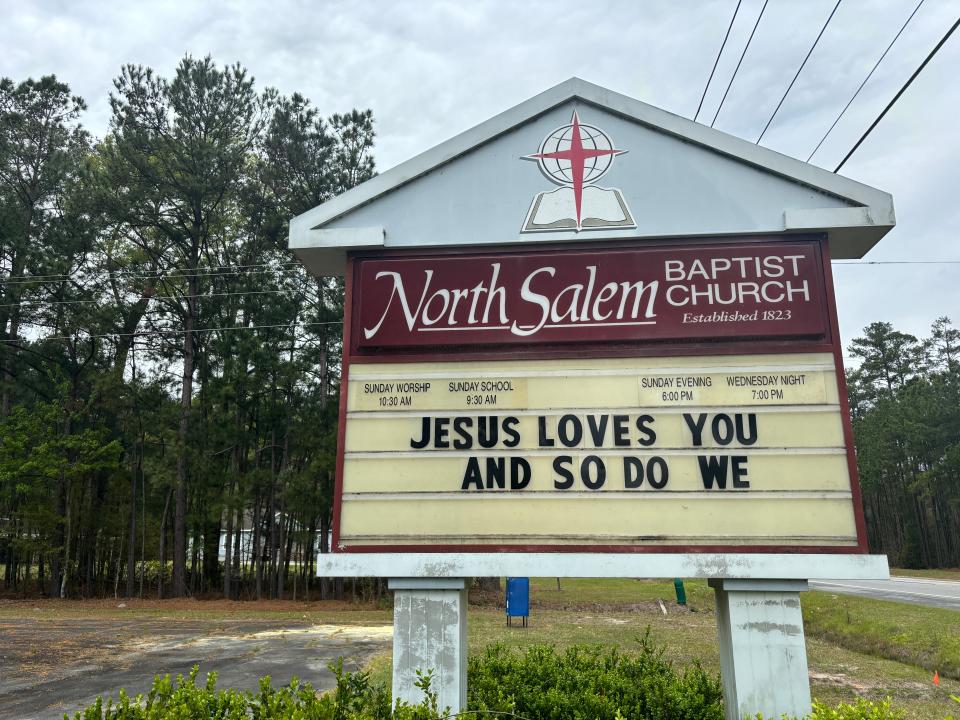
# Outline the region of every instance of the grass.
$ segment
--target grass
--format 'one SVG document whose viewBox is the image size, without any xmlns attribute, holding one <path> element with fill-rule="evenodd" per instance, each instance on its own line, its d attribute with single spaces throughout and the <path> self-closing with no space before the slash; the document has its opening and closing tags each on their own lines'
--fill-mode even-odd
<svg viewBox="0 0 960 720">
<path fill-rule="evenodd" d="M 552 608 L 572 604 L 582 608 L 591 604 L 621 606 L 633 604 L 654 603 L 658 600 L 674 604 L 676 600 L 673 582 L 660 580 L 614 579 L 564 578 L 560 580 L 560 590 L 557 589 L 557 580 L 553 578 L 531 578 L 531 601 Z M 686 581 L 684 585 L 689 607 L 713 608 L 713 592 L 704 581 Z"/>
<path fill-rule="evenodd" d="M 943 676 L 960 679 L 960 612 L 945 609 L 811 591 L 803 599 L 804 617 L 808 635 L 821 638 L 850 649 L 919 666 L 929 671 L 937 670 Z"/>
<path fill-rule="evenodd" d="M 944 609 L 813 591 L 803 594 L 802 601 L 806 630 L 809 637 L 820 638 L 847 649 L 918 666 L 932 672 L 936 669 L 943 676 L 960 679 L 960 612 Z M 621 606 L 635 604 L 641 609 L 656 611 L 659 606 L 648 607 L 659 599 L 669 608 L 675 604 L 674 588 L 671 581 L 565 579 L 561 581 L 562 591 L 556 591 L 556 580 L 540 578 L 531 580 L 531 601 L 546 608 Z M 685 585 L 689 609 L 713 614 L 714 606 L 713 592 L 704 581 L 687 581 Z M 664 625 L 675 625 L 669 616 L 661 620 Z"/>
<path fill-rule="evenodd" d="M 373 682 L 378 683 L 382 683 L 392 688 L 392 654 L 388 652 L 376 656 L 369 662 L 365 669 L 370 675 Z"/>
</svg>

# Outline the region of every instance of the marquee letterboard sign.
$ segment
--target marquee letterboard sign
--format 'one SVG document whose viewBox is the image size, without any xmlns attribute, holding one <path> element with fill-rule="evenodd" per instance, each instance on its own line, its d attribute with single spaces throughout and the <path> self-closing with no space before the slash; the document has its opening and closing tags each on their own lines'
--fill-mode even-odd
<svg viewBox="0 0 960 720">
<path fill-rule="evenodd" d="M 334 537 L 337 550 L 594 550 L 603 551 L 751 550 L 857 552 L 865 547 L 824 244 L 820 238 L 689 239 L 633 245 L 613 244 L 485 252 L 356 254 L 349 263 L 345 364 Z"/>
</svg>

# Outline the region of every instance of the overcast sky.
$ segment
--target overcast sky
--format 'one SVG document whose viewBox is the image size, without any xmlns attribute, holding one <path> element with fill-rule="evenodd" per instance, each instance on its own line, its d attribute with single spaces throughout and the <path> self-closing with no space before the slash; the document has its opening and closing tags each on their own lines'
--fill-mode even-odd
<svg viewBox="0 0 960 720">
<path fill-rule="evenodd" d="M 0 74 L 17 80 L 54 73 L 89 103 L 84 124 L 98 137 L 108 129 L 110 84 L 124 63 L 144 64 L 169 77 L 183 54 L 211 55 L 220 63 L 240 61 L 255 76 L 259 87 L 274 86 L 284 93 L 302 92 L 327 115 L 354 107 L 371 108 L 376 118 L 378 170 L 384 170 L 574 75 L 681 115 L 693 116 L 737 0 L 508 1 L 484 2 L 425 0 L 341 1 L 247 0 L 220 1 L 111 2 L 0 0 L 4 6 L 0 28 Z M 960 222 L 960 81 L 960 32 L 950 40 L 841 172 L 893 194 L 899 224 L 866 258 L 872 260 L 960 260 L 957 227 Z M 913 9 L 918 0 L 844 0 L 762 143 L 804 160 Z M 833 7 L 835 0 L 771 0 L 716 123 L 718 129 L 755 141 Z M 905 331 L 924 336 L 933 318 L 946 314 L 960 325 L 960 264 L 835 266 L 841 329 L 847 341 L 873 320 L 886 320 Z M 927 0 L 813 162 L 832 169 L 960 14 L 960 0 Z M 744 0 L 699 120 L 711 120 L 764 0 Z"/>
</svg>

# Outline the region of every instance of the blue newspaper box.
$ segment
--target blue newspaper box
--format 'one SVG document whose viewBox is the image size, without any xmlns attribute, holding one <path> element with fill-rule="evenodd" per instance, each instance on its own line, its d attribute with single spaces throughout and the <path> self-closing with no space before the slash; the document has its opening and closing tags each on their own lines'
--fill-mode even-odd
<svg viewBox="0 0 960 720">
<path fill-rule="evenodd" d="M 512 618 L 517 617 L 522 618 L 522 626 L 527 628 L 529 612 L 529 578 L 525 577 L 508 578 L 506 581 L 506 607 L 507 623 L 509 627 L 512 623 Z"/>
</svg>

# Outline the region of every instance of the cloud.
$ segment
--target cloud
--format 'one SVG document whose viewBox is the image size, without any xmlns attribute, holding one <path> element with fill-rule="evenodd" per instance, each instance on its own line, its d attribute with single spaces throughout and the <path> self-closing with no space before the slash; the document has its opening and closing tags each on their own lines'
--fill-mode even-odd
<svg viewBox="0 0 960 720">
<path fill-rule="evenodd" d="M 239 61 L 265 86 L 306 94 L 325 113 L 370 106 L 377 120 L 379 168 L 388 168 L 571 76 L 575 75 L 685 116 L 693 115 L 736 2 L 729 0 L 627 2 L 531 1 L 452 2 L 447 0 L 341 1 L 125 2 L 46 2 L 11 4 L 0 29 L 5 55 L 0 73 L 18 79 L 54 72 L 89 102 L 85 124 L 98 136 L 108 130 L 110 85 L 124 63 L 145 64 L 168 76 L 184 53 L 213 56 L 220 63 Z M 893 193 L 900 224 L 870 255 L 879 259 L 960 259 L 956 244 L 959 138 L 954 128 L 960 97 L 953 73 L 960 60 L 960 38 L 953 38 L 843 171 L 847 175 Z M 764 145 L 805 159 L 915 4 L 859 0 L 841 6 L 766 136 Z M 770 4 L 716 124 L 718 128 L 755 141 L 834 4 L 832 0 Z M 886 319 L 905 331 L 923 334 L 934 317 L 947 313 L 960 323 L 960 265 L 890 265 L 835 269 L 842 330 L 847 341 L 869 322 Z M 813 162 L 832 168 L 953 22 L 951 4 L 926 3 Z M 762 4 L 762 0 L 744 0 L 701 116 L 711 119 Z"/>
</svg>

